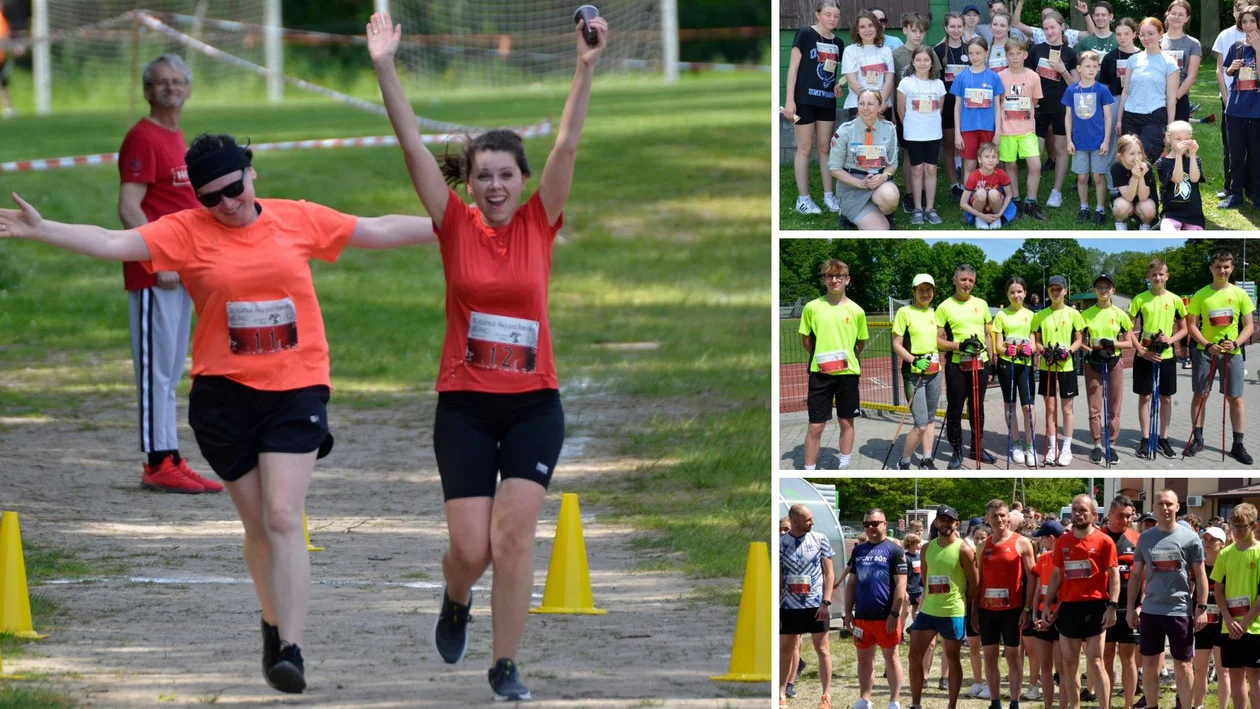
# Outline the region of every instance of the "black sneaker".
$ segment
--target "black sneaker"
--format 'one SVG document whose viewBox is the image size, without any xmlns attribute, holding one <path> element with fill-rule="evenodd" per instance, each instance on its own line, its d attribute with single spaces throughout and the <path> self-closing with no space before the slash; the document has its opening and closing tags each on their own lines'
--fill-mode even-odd
<svg viewBox="0 0 1260 709">
<path fill-rule="evenodd" d="M 787 682 L 785 690 L 785 696 L 788 698 L 795 698 L 796 694 L 793 682 Z"/>
<path fill-rule="evenodd" d="M 1078 212 L 1076 219 L 1076 223 L 1087 223 L 1090 221 L 1090 217 L 1089 210 L 1085 208 L 1081 208 Z"/>
<path fill-rule="evenodd" d="M 1230 195 L 1218 203 L 1217 208 L 1220 209 L 1238 209 L 1244 206 L 1244 201 L 1242 197 L 1238 195 Z"/>
<path fill-rule="evenodd" d="M 914 203 L 914 199 L 912 195 L 908 194 L 903 194 L 902 207 L 902 211 L 908 214 L 915 212 Z"/>
<path fill-rule="evenodd" d="M 1089 692 L 1087 688 L 1082 688 L 1079 697 L 1082 702 L 1096 702 L 1097 698 L 1096 693 Z"/>
<path fill-rule="evenodd" d="M 1103 449 L 1099 446 L 1095 446 L 1091 452 L 1089 458 L 1092 463 L 1101 465 L 1104 455 Z"/>
<path fill-rule="evenodd" d="M 1139 459 L 1151 459 L 1151 453 L 1149 447 L 1149 438 L 1143 438 L 1136 447 L 1135 454 Z"/>
<path fill-rule="evenodd" d="M 993 464 L 997 462 L 997 458 L 986 450 L 982 449 L 980 457 L 983 464 Z M 973 460 L 975 459 L 974 450 L 973 448 L 968 459 Z"/>
<path fill-rule="evenodd" d="M 304 676 L 304 665 L 299 646 L 289 644 L 284 646 L 278 651 L 276 661 L 266 672 L 266 680 L 270 686 L 280 691 L 288 693 L 302 693 L 306 687 L 306 682 Z"/>
<path fill-rule="evenodd" d="M 527 687 L 520 682 L 518 668 L 512 660 L 505 658 L 500 658 L 488 674 L 490 684 L 494 692 L 494 701 L 524 701 L 533 699 Z"/>
<path fill-rule="evenodd" d="M 897 470 L 911 470 L 911 463 L 908 461 L 900 461 L 899 459 L 897 466 Z"/>
<path fill-rule="evenodd" d="M 1249 466 L 1253 464 L 1253 459 L 1251 455 L 1249 455 L 1241 441 L 1237 441 L 1233 445 L 1230 451 L 1230 455 L 1243 464 Z"/>
<path fill-rule="evenodd" d="M 919 467 L 920 470 L 937 470 L 932 459 L 925 458 L 920 460 Z"/>
<path fill-rule="evenodd" d="M 1108 457 L 1110 463 L 1115 464 L 1119 462 L 1118 454 L 1114 445 L 1112 445 Z"/>
<path fill-rule="evenodd" d="M 956 184 L 952 184 L 950 188 L 951 196 L 955 199 L 960 199 L 964 192 L 963 188 Z"/>
<path fill-rule="evenodd" d="M 435 648 L 444 661 L 449 664 L 456 664 L 462 659 L 467 649 L 467 626 L 470 619 L 470 612 L 472 601 L 471 590 L 468 605 L 457 603 L 450 599 L 444 585 L 440 612 L 434 628 L 433 642 Z"/>
<path fill-rule="evenodd" d="M 840 230 L 859 230 L 856 224 L 842 214 L 838 218 L 838 226 Z"/>
<path fill-rule="evenodd" d="M 276 663 L 280 648 L 280 640 L 278 632 L 278 626 L 268 624 L 265 620 L 260 620 L 263 639 L 263 644 L 262 667 L 265 677 L 272 666 Z"/>
<path fill-rule="evenodd" d="M 1187 456 L 1194 456 L 1195 454 L 1204 450 L 1204 443 L 1202 439 L 1198 437 L 1194 437 L 1186 453 Z"/>
<path fill-rule="evenodd" d="M 1031 217 L 1038 221 L 1044 222 L 1049 220 L 1049 218 L 1038 203 L 1025 201 L 1023 205 L 1023 210 L 1026 215 Z"/>
<path fill-rule="evenodd" d="M 1093 223 L 1098 226 L 1105 224 L 1106 220 L 1106 214 L 1104 210 L 1095 210 L 1093 218 Z"/>
<path fill-rule="evenodd" d="M 1175 458 L 1176 454 L 1169 441 L 1167 438 L 1159 438 L 1157 443 L 1158 451 L 1167 458 Z"/>
<path fill-rule="evenodd" d="M 955 449 L 946 468 L 952 470 L 959 470 L 962 466 L 962 455 L 960 449 Z"/>
</svg>

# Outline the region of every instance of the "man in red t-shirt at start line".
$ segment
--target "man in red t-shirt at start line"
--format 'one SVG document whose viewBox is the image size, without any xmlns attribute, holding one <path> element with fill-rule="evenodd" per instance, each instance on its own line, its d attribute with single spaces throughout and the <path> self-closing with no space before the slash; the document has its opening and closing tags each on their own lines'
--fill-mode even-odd
<svg viewBox="0 0 1260 709">
<path fill-rule="evenodd" d="M 175 271 L 161 271 L 151 274 L 137 262 L 123 263 L 124 285 L 128 292 L 130 337 L 137 387 L 140 450 L 147 455 L 140 484 L 145 489 L 188 494 L 222 492 L 223 486 L 192 471 L 178 449 L 176 413 L 176 389 L 183 374 L 192 320 L 192 302 Z M 168 214 L 199 207 L 185 162 L 186 142 L 179 125 L 183 105 L 191 93 L 192 72 L 177 54 L 161 54 L 142 69 L 143 94 L 150 107 L 149 115 L 140 119 L 128 132 L 120 148 L 118 162 L 121 181 L 117 212 L 125 229 L 135 229 Z"/>
</svg>

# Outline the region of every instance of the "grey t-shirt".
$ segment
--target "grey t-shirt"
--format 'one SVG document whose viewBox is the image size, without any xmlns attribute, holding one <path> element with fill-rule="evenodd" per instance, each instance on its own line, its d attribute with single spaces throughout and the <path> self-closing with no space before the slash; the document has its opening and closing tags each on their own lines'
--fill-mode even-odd
<svg viewBox="0 0 1260 709">
<path fill-rule="evenodd" d="M 1170 532 L 1165 532 L 1156 527 L 1148 530 L 1140 535 L 1135 560 L 1140 560 L 1145 566 L 1145 587 L 1142 613 L 1170 616 L 1191 616 L 1193 600 L 1192 590 L 1194 582 L 1192 564 L 1204 562 L 1204 551 L 1201 541 L 1194 532 L 1179 524 Z"/>
</svg>

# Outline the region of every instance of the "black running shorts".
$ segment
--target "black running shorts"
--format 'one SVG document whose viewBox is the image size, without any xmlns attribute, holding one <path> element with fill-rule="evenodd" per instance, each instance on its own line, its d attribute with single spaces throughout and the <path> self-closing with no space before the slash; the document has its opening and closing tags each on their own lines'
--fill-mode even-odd
<svg viewBox="0 0 1260 709">
<path fill-rule="evenodd" d="M 189 398 L 190 403 L 188 417 L 201 453 L 218 476 L 227 482 L 235 481 L 257 467 L 260 453 L 307 453 L 318 450 L 318 458 L 325 457 L 333 448 L 333 438 L 329 431 L 326 405 L 330 397 L 330 389 L 323 385 L 283 391 L 267 391 L 255 389 L 221 376 L 202 375 L 194 378 Z"/>
<path fill-rule="evenodd" d="M 533 481 L 546 488 L 549 484 L 564 441 L 564 414 L 558 390 L 548 389 L 515 394 L 460 391 L 439 393 L 434 426 L 434 446 L 445 500 L 474 497 L 494 497 L 499 479 L 521 478 Z"/>
</svg>

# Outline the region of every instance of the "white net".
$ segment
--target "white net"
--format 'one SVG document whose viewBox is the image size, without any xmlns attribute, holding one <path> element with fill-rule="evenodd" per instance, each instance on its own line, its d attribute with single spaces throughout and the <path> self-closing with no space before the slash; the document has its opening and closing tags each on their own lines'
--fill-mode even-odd
<svg viewBox="0 0 1260 709">
<path fill-rule="evenodd" d="M 128 14 L 131 10 L 146 9 L 177 26 L 180 30 L 226 52 L 259 64 L 264 63 L 262 35 L 257 27 L 264 22 L 264 0 L 49 0 L 49 27 L 51 35 L 51 88 L 54 106 L 126 105 L 134 95 L 140 103 L 138 73 L 145 63 L 166 51 L 181 54 L 193 71 L 196 99 L 199 104 L 266 96 L 265 80 L 224 63 L 199 56 L 159 33 L 138 26 Z M 254 29 L 236 30 L 223 27 L 214 20 L 227 20 L 249 24 Z"/>
<path fill-rule="evenodd" d="M 390 0 L 391 17 L 404 26 L 404 45 L 398 53 L 414 81 L 452 88 L 503 87 L 569 77 L 575 68 L 574 13 L 582 0 Z M 610 25 L 610 43 L 600 62 L 600 72 L 649 68 L 659 64 L 661 53 L 659 0 L 602 0 L 594 3 Z"/>
</svg>

